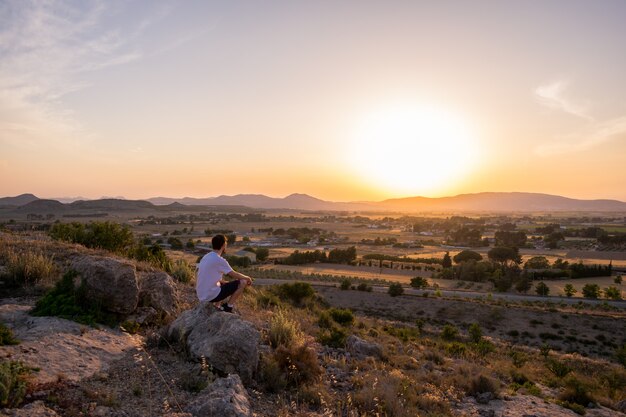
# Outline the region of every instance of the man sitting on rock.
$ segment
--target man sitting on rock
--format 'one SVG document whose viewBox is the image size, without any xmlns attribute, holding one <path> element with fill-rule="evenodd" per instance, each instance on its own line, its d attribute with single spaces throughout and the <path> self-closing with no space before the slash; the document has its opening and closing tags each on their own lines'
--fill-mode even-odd
<svg viewBox="0 0 626 417">
<path fill-rule="evenodd" d="M 226 312 L 232 312 L 235 302 L 241 295 L 246 287 L 252 285 L 252 279 L 245 275 L 234 271 L 227 261 L 222 256 L 226 251 L 227 245 L 226 236 L 219 234 L 212 238 L 212 245 L 213 251 L 205 255 L 200 261 L 197 274 L 196 291 L 198 297 L 200 301 L 210 301 L 218 308 Z M 223 280 L 223 274 L 235 279 L 230 282 Z M 228 299 L 228 302 L 223 302 L 219 307 L 219 302 Z"/>
</svg>

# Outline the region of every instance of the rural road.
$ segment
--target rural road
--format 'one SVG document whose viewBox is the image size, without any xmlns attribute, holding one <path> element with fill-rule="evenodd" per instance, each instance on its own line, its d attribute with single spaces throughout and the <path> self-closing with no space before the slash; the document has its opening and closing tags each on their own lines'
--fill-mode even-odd
<svg viewBox="0 0 626 417">
<path fill-rule="evenodd" d="M 491 298 L 497 300 L 499 299 L 509 301 L 527 301 L 532 302 L 537 301 L 559 303 L 576 304 L 580 302 L 594 305 L 606 303 L 609 305 L 620 308 L 626 308 L 626 300 L 587 299 L 578 297 L 566 298 L 568 297 L 530 295 L 506 293 L 491 293 Z M 454 297 L 461 298 L 476 299 L 488 297 L 488 293 L 482 292 L 462 290 L 446 290 L 438 289 L 443 297 L 453 298 Z M 404 295 L 409 295 L 422 296 L 425 292 L 432 296 L 435 290 L 429 289 L 417 289 L 408 287 L 404 287 Z M 254 281 L 256 285 L 273 285 L 280 284 L 290 281 L 282 279 L 263 279 L 259 278 Z M 313 285 L 318 286 L 336 286 L 339 284 L 334 282 L 306 281 Z M 387 292 L 388 286 L 373 285 L 373 291 L 383 293 Z"/>
</svg>

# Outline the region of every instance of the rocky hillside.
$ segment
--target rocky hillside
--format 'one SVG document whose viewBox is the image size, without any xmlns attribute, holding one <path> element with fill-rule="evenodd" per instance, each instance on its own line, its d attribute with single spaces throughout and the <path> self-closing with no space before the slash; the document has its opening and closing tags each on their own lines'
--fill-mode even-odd
<svg viewBox="0 0 626 417">
<path fill-rule="evenodd" d="M 529 347 L 492 336 L 472 319 L 471 303 L 457 322 L 424 320 L 416 308 L 404 310 L 401 318 L 384 314 L 381 306 L 390 300 L 419 303 L 418 297 L 368 293 L 366 300 L 370 308 L 355 308 L 360 314 L 341 308 L 342 290 L 329 287 L 320 292 L 307 283 L 289 283 L 272 287 L 255 286 L 247 291 L 235 315 L 218 311 L 210 304 L 195 302 L 193 283 L 182 283 L 146 264 L 73 245 L 1 235 L 0 240 L 0 271 L 5 287 L 11 280 L 15 258 L 33 251 L 54 263 L 49 279 L 40 281 L 36 287 L 6 289 L 0 302 L 1 368 L 2 415 L 25 416 L 290 416 L 364 415 L 567 416 L 622 416 L 626 405 L 626 372 L 614 357 L 594 358 L 542 348 Z"/>
</svg>

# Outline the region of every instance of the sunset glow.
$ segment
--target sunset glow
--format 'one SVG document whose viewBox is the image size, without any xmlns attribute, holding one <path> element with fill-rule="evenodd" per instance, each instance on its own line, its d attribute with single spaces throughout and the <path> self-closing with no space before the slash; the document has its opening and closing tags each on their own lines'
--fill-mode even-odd
<svg viewBox="0 0 626 417">
<path fill-rule="evenodd" d="M 202 197 L 255 192 L 281 198 L 295 192 L 335 201 L 371 200 L 419 195 L 434 197 L 490 191 L 551 193 L 576 198 L 609 198 L 626 200 L 626 170 L 622 169 L 626 146 L 626 55 L 622 52 L 626 31 L 626 2 L 613 1 L 495 2 L 488 1 L 414 2 L 244 2 L 90 1 L 0 2 L 0 195 L 31 193 L 44 198 L 122 196 L 136 200 L 160 195 Z"/>
<path fill-rule="evenodd" d="M 404 104 L 392 106 L 367 114 L 356 128 L 349 152 L 352 164 L 364 179 L 372 182 L 378 187 L 390 190 L 398 194 L 417 195 L 437 193 L 449 183 L 460 176 L 468 174 L 477 163 L 478 145 L 464 122 L 459 118 L 434 107 Z"/>
</svg>

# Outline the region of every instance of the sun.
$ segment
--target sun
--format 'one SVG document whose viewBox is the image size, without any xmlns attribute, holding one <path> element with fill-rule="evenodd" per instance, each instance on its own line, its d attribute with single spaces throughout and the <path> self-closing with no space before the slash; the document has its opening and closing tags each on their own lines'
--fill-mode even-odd
<svg viewBox="0 0 626 417">
<path fill-rule="evenodd" d="M 402 104 L 375 110 L 367 113 L 356 123 L 349 146 L 348 152 L 350 164 L 358 174 L 376 188 L 382 188 L 390 194 L 435 193 L 447 188 L 451 188 L 477 165 L 478 146 L 466 122 L 456 115 L 432 106 Z"/>
</svg>

